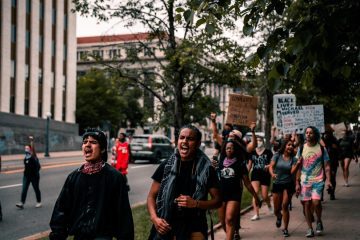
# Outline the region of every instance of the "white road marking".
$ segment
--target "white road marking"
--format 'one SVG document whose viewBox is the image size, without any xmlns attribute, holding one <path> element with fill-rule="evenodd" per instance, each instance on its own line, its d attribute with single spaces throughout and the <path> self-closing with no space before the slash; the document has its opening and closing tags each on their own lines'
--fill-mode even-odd
<svg viewBox="0 0 360 240">
<path fill-rule="evenodd" d="M 15 187 L 22 186 L 22 184 L 20 183 L 18 184 L 16 184 L 4 186 L 0 186 L 0 189 L 3 189 Z"/>
<path fill-rule="evenodd" d="M 130 167 L 132 169 L 141 168 L 148 167 L 152 167 L 152 165 L 142 165 L 138 166 L 134 166 Z"/>
</svg>

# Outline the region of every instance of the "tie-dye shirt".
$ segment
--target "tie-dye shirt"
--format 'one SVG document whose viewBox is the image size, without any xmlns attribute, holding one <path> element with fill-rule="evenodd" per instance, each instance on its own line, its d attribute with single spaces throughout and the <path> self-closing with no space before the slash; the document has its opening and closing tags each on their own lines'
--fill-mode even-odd
<svg viewBox="0 0 360 240">
<path fill-rule="evenodd" d="M 325 147 L 324 149 L 323 147 L 323 153 L 322 153 L 321 149 L 320 144 L 317 144 L 313 146 L 308 146 L 308 144 L 304 144 L 302 154 L 303 159 L 301 171 L 301 183 L 309 183 L 320 182 L 324 180 L 324 171 L 323 167 L 325 163 L 326 162 L 330 160 L 328 154 Z M 299 158 L 300 152 L 300 147 L 297 154 L 297 158 Z M 323 154 L 324 154 L 323 158 L 322 155 Z"/>
</svg>

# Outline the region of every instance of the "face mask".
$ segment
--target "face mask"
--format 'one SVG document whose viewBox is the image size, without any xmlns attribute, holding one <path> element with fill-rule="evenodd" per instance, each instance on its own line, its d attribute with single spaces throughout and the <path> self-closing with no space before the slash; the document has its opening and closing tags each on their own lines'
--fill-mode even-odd
<svg viewBox="0 0 360 240">
<path fill-rule="evenodd" d="M 25 150 L 25 154 L 31 154 L 31 151 L 29 150 Z"/>
<path fill-rule="evenodd" d="M 257 141 L 257 148 L 261 148 L 265 145 L 264 144 L 262 141 Z"/>
</svg>

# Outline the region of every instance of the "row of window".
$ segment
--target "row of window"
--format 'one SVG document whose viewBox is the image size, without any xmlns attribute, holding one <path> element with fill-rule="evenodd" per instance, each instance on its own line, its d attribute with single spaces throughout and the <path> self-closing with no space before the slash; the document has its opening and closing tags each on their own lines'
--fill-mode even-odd
<svg viewBox="0 0 360 240">
<path fill-rule="evenodd" d="M 153 57 L 155 53 L 156 49 L 155 47 L 145 47 L 141 50 L 134 48 L 122 48 L 124 49 L 119 48 L 113 49 L 103 50 L 95 49 L 91 51 L 83 50 L 78 51 L 77 54 L 77 61 L 84 61 L 89 60 L 89 57 L 94 57 L 104 59 L 118 59 L 122 57 L 123 56 L 122 51 L 125 52 L 126 56 L 130 57 L 134 57 L 139 55 L 137 54 L 142 52 L 143 56 Z"/>
</svg>

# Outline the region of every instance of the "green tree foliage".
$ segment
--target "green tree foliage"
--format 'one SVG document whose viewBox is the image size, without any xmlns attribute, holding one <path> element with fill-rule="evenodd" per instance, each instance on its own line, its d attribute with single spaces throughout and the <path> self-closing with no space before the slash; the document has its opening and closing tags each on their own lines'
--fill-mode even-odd
<svg viewBox="0 0 360 240">
<path fill-rule="evenodd" d="M 360 52 L 360 13 L 360 2 L 345 0 L 330 1 L 326 0 L 273 0 L 265 1 L 261 0 L 247 1 L 243 0 L 235 1 L 214 1 L 202 0 L 193 2 L 197 2 L 190 11 L 196 11 L 204 23 L 212 20 L 212 24 L 220 24 L 213 19 L 219 20 L 224 17 L 243 18 L 243 34 L 253 36 L 259 29 L 259 24 L 274 16 L 280 17 L 279 26 L 271 31 L 266 39 L 259 45 L 256 53 L 249 58 L 249 62 L 255 65 L 279 52 L 279 58 L 273 65 L 267 76 L 270 80 L 276 82 L 281 81 L 281 91 L 287 91 L 296 94 L 298 104 L 324 104 L 325 110 L 325 121 L 330 122 L 350 121 L 356 123 L 359 113 L 359 90 L 360 72 L 359 68 Z"/>
<path fill-rule="evenodd" d="M 228 28 L 234 28 L 233 24 L 225 16 L 222 20 L 222 26 L 218 27 L 210 21 L 204 22 L 194 16 L 193 12 L 187 9 L 193 8 L 194 3 L 190 1 L 178 0 L 163 1 L 141 0 L 108 1 L 104 0 L 87 1 L 83 0 L 74 0 L 75 10 L 84 15 L 97 17 L 100 21 L 105 21 L 111 18 L 119 19 L 125 26 L 130 28 L 136 24 L 142 24 L 150 33 L 149 39 L 145 41 L 138 41 L 134 48 L 138 49 L 134 52 L 139 52 L 148 47 L 150 42 L 156 41 L 159 48 L 165 54 L 161 58 L 150 50 L 151 57 L 157 61 L 161 69 L 152 73 L 154 78 L 150 82 L 146 75 L 150 72 L 145 62 L 140 70 L 126 71 L 120 66 L 108 65 L 120 76 L 129 80 L 129 84 L 140 87 L 150 92 L 161 104 L 160 115 L 154 117 L 157 121 L 165 126 L 173 126 L 177 129 L 191 119 L 189 113 L 197 106 L 202 104 L 211 109 L 204 109 L 207 111 L 198 111 L 192 118 L 193 122 L 204 123 L 204 119 L 212 111 L 216 111 L 218 106 L 208 106 L 215 101 L 204 96 L 204 91 L 207 84 L 215 83 L 220 84 L 240 85 L 242 69 L 244 68 L 244 50 L 233 41 L 223 37 L 223 29 Z M 128 55 L 128 62 L 141 63 L 137 54 Z"/>
<path fill-rule="evenodd" d="M 102 127 L 103 121 L 109 121 L 113 131 L 111 135 L 116 136 L 116 131 L 121 127 L 127 127 L 127 121 L 130 121 L 133 126 L 137 125 L 142 118 L 142 112 L 138 102 L 141 92 L 137 89 L 132 89 L 123 84 L 119 84 L 118 78 L 109 74 L 102 70 L 97 70 L 95 69 L 90 71 L 84 76 L 79 79 L 77 83 L 77 106 L 76 117 L 81 132 L 88 127 Z"/>
</svg>

